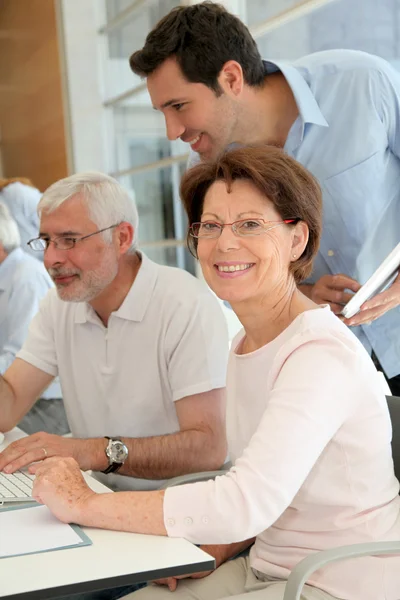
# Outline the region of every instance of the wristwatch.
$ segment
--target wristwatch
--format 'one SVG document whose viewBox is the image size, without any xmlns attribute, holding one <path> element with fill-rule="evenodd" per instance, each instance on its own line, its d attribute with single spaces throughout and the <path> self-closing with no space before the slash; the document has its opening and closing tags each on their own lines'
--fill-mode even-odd
<svg viewBox="0 0 400 600">
<path fill-rule="evenodd" d="M 106 474 L 110 473 L 115 472 L 123 465 L 127 458 L 129 452 L 127 447 L 121 439 L 117 438 L 112 438 L 105 436 L 108 442 L 105 452 L 108 459 L 109 465 L 106 470 L 101 471 Z"/>
</svg>

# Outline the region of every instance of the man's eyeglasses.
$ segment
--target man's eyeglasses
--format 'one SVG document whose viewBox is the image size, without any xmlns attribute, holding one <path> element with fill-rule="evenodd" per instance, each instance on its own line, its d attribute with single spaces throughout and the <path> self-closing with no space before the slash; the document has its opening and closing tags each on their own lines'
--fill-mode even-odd
<svg viewBox="0 0 400 600">
<path fill-rule="evenodd" d="M 189 232 L 192 237 L 197 238 L 218 238 L 222 233 L 224 227 L 230 226 L 234 234 L 240 237 L 249 237 L 261 235 L 270 230 L 282 224 L 295 224 L 301 219 L 297 218 L 292 218 L 279 221 L 267 221 L 263 219 L 245 219 L 236 221 L 232 223 L 226 223 L 224 224 L 212 221 L 197 222 L 190 225 Z"/>
<path fill-rule="evenodd" d="M 53 239 L 44 237 L 40 237 L 29 240 L 27 243 L 32 250 L 40 252 L 40 251 L 44 251 L 50 246 L 50 242 L 54 243 L 55 247 L 61 250 L 68 250 L 74 248 L 76 243 L 82 241 L 100 233 L 118 226 L 121 223 L 118 223 L 113 225 L 99 230 L 87 235 L 80 237 L 61 236 Z"/>
</svg>

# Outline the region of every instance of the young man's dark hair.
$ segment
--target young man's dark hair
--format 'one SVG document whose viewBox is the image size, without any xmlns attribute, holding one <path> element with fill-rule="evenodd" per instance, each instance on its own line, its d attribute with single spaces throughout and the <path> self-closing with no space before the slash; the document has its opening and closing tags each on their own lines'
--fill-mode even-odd
<svg viewBox="0 0 400 600">
<path fill-rule="evenodd" d="M 168 58 L 175 57 L 184 75 L 189 82 L 202 83 L 214 90 L 218 95 L 221 91 L 217 79 L 224 64 L 230 60 L 236 61 L 241 65 L 245 82 L 253 87 L 262 85 L 265 75 L 262 60 L 255 42 L 246 26 L 235 16 L 229 13 L 222 5 L 209 2 L 204 2 L 191 6 L 174 8 L 159 22 L 147 36 L 144 47 L 130 56 L 130 65 L 133 72 L 143 77 L 147 77 Z"/>
</svg>

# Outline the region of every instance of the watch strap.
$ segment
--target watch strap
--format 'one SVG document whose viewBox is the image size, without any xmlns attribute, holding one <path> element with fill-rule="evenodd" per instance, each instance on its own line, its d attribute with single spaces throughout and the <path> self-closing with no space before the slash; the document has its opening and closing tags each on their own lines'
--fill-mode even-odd
<svg viewBox="0 0 400 600">
<path fill-rule="evenodd" d="M 121 467 L 123 463 L 112 462 L 114 463 L 110 464 L 106 470 L 102 471 L 103 474 L 108 474 L 116 471 Z"/>
<path fill-rule="evenodd" d="M 103 474 L 107 474 L 115 472 L 123 465 L 123 463 L 115 462 L 111 462 L 108 467 L 104 470 L 102 472 Z M 108 440 L 115 439 L 108 436 L 104 436 L 104 438 Z M 107 459 L 110 460 L 107 454 L 106 452 Z"/>
</svg>

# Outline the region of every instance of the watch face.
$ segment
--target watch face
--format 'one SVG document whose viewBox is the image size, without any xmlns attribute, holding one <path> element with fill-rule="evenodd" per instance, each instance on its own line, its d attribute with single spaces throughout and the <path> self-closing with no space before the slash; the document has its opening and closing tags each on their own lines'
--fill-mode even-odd
<svg viewBox="0 0 400 600">
<path fill-rule="evenodd" d="M 126 447 L 124 443 L 120 441 L 116 440 L 118 441 L 113 441 L 111 445 L 110 458 L 111 458 L 113 462 L 117 462 L 122 463 L 126 460 L 128 452 Z"/>
</svg>

